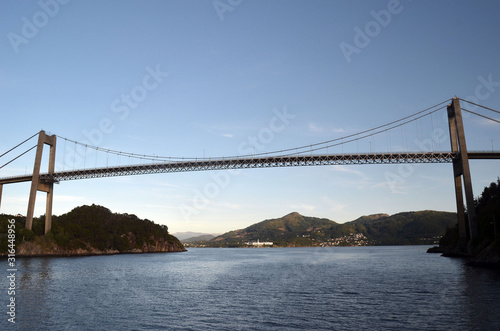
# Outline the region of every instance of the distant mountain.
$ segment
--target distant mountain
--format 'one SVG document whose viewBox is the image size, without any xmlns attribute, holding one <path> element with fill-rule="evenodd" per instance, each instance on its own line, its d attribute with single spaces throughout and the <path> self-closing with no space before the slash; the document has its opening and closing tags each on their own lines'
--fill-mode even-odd
<svg viewBox="0 0 500 331">
<path fill-rule="evenodd" d="M 211 234 L 205 234 L 201 235 L 184 239 L 180 240 L 184 243 L 190 243 L 202 241 L 208 241 L 214 238 L 215 238 L 215 236 Z"/>
<path fill-rule="evenodd" d="M 347 223 L 350 224 L 366 224 L 371 223 L 375 221 L 379 221 L 383 219 L 387 218 L 391 215 L 385 214 L 371 214 L 373 215 L 363 216 L 362 216 L 355 220 Z"/>
<path fill-rule="evenodd" d="M 417 244 L 432 244 L 445 234 L 446 228 L 456 225 L 456 214 L 447 212 L 429 211 L 411 212 L 401 213 L 390 216 L 386 214 L 377 214 L 361 217 L 351 222 L 340 224 L 328 219 L 304 216 L 296 212 L 291 213 L 280 218 L 265 220 L 240 230 L 231 231 L 217 237 L 206 243 L 209 246 L 245 246 L 248 241 L 261 241 L 273 242 L 275 246 L 309 246 L 330 245 L 334 243 L 338 245 L 360 244 L 367 245 L 394 245 Z"/>
<path fill-rule="evenodd" d="M 232 231 L 212 239 L 211 243 L 233 246 L 241 245 L 245 242 L 252 241 L 270 241 L 280 246 L 311 246 L 311 238 L 320 237 L 324 237 L 325 235 L 333 232 L 338 233 L 344 232 L 349 233 L 348 226 L 344 226 L 327 219 L 304 216 L 296 212 L 294 212 L 277 219 L 268 219 L 250 226 L 244 229 Z"/>
<path fill-rule="evenodd" d="M 214 237 L 220 234 L 218 234 L 210 233 L 212 234 L 197 232 L 178 232 L 176 233 L 172 233 L 172 235 L 176 237 L 180 240 L 182 241 L 196 237 L 207 235 Z"/>
</svg>

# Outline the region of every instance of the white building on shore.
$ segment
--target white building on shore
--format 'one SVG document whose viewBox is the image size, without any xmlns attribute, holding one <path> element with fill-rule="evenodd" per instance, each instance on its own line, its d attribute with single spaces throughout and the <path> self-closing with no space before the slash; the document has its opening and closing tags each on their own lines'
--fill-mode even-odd
<svg viewBox="0 0 500 331">
<path fill-rule="evenodd" d="M 264 246 L 272 246 L 273 244 L 273 242 L 260 242 L 258 238 L 257 242 L 247 242 L 244 244 L 251 246 L 255 246 L 259 247 Z"/>
</svg>

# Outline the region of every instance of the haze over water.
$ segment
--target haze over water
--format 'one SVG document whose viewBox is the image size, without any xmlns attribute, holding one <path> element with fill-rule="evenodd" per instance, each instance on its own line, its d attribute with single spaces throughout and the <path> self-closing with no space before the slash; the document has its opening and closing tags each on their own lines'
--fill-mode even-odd
<svg viewBox="0 0 500 331">
<path fill-rule="evenodd" d="M 398 247 L 305 248 L 233 249 L 191 249 L 186 253 L 105 256 L 74 258 L 33 258 L 19 259 L 18 266 L 20 280 L 16 298 L 17 308 L 15 330 L 301 330 L 496 330 L 500 329 L 500 307 L 497 303 L 500 296 L 500 276 L 498 272 L 464 266 L 463 261 L 425 253 L 427 247 L 422 246 Z M 13 329 L 5 315 L 0 324 L 2 330 Z"/>
</svg>

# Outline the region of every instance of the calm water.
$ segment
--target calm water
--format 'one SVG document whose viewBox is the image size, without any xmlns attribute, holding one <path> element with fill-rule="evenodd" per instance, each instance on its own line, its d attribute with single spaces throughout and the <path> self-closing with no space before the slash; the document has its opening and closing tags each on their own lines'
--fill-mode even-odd
<svg viewBox="0 0 500 331">
<path fill-rule="evenodd" d="M 500 330 L 500 272 L 465 267 L 461 261 L 424 253 L 427 247 L 354 247 L 350 248 L 328 248 L 192 249 L 185 253 L 132 255 L 72 258 L 35 258 L 18 260 L 16 323 L 14 328 L 7 321 L 8 315 L 3 312 L 0 329 L 39 330 L 331 330 Z M 2 306 L 8 303 L 6 290 L 2 290 Z M 6 277 L 2 277 L 2 288 L 7 289 Z"/>
</svg>

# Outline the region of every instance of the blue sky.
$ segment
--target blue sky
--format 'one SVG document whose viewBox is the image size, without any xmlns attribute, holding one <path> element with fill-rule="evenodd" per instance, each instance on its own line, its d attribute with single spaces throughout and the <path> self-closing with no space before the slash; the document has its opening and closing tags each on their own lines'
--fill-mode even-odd
<svg viewBox="0 0 500 331">
<path fill-rule="evenodd" d="M 348 135 L 396 120 L 456 96 L 500 110 L 499 1 L 323 1 L 273 0 L 83 1 L 2 1 L 0 27 L 0 111 L 2 124 L 1 153 L 42 129 L 63 137 L 119 151 L 167 156 L 201 157 L 238 155 L 245 151 L 259 153 L 307 145 Z M 456 211 L 451 164 L 436 165 L 344 166 L 249 170 L 238 172 L 206 172 L 151 175 L 65 182 L 55 186 L 54 214 L 60 215 L 79 205 L 97 203 L 117 212 L 131 213 L 169 226 L 170 231 L 224 232 L 294 212 L 345 222 L 367 214 L 429 209 Z M 423 150 L 438 131 L 443 135 L 431 148 L 449 150 L 448 130 L 443 111 L 388 134 L 328 151 L 342 153 L 370 151 Z M 465 113 L 465 126 L 469 149 L 500 149 L 500 125 Z M 86 154 L 83 161 L 68 162 L 75 148 L 59 138 L 57 151 L 58 169 L 90 167 L 107 162 L 125 164 L 127 159 Z M 26 214 L 29 184 L 4 185 L 1 212 Z M 498 161 L 473 161 L 471 165 L 475 194 L 500 175 Z M 0 177 L 31 173 L 35 153 L 30 153 L 0 170 Z M 45 194 L 38 193 L 35 215 L 43 215 Z"/>
</svg>

